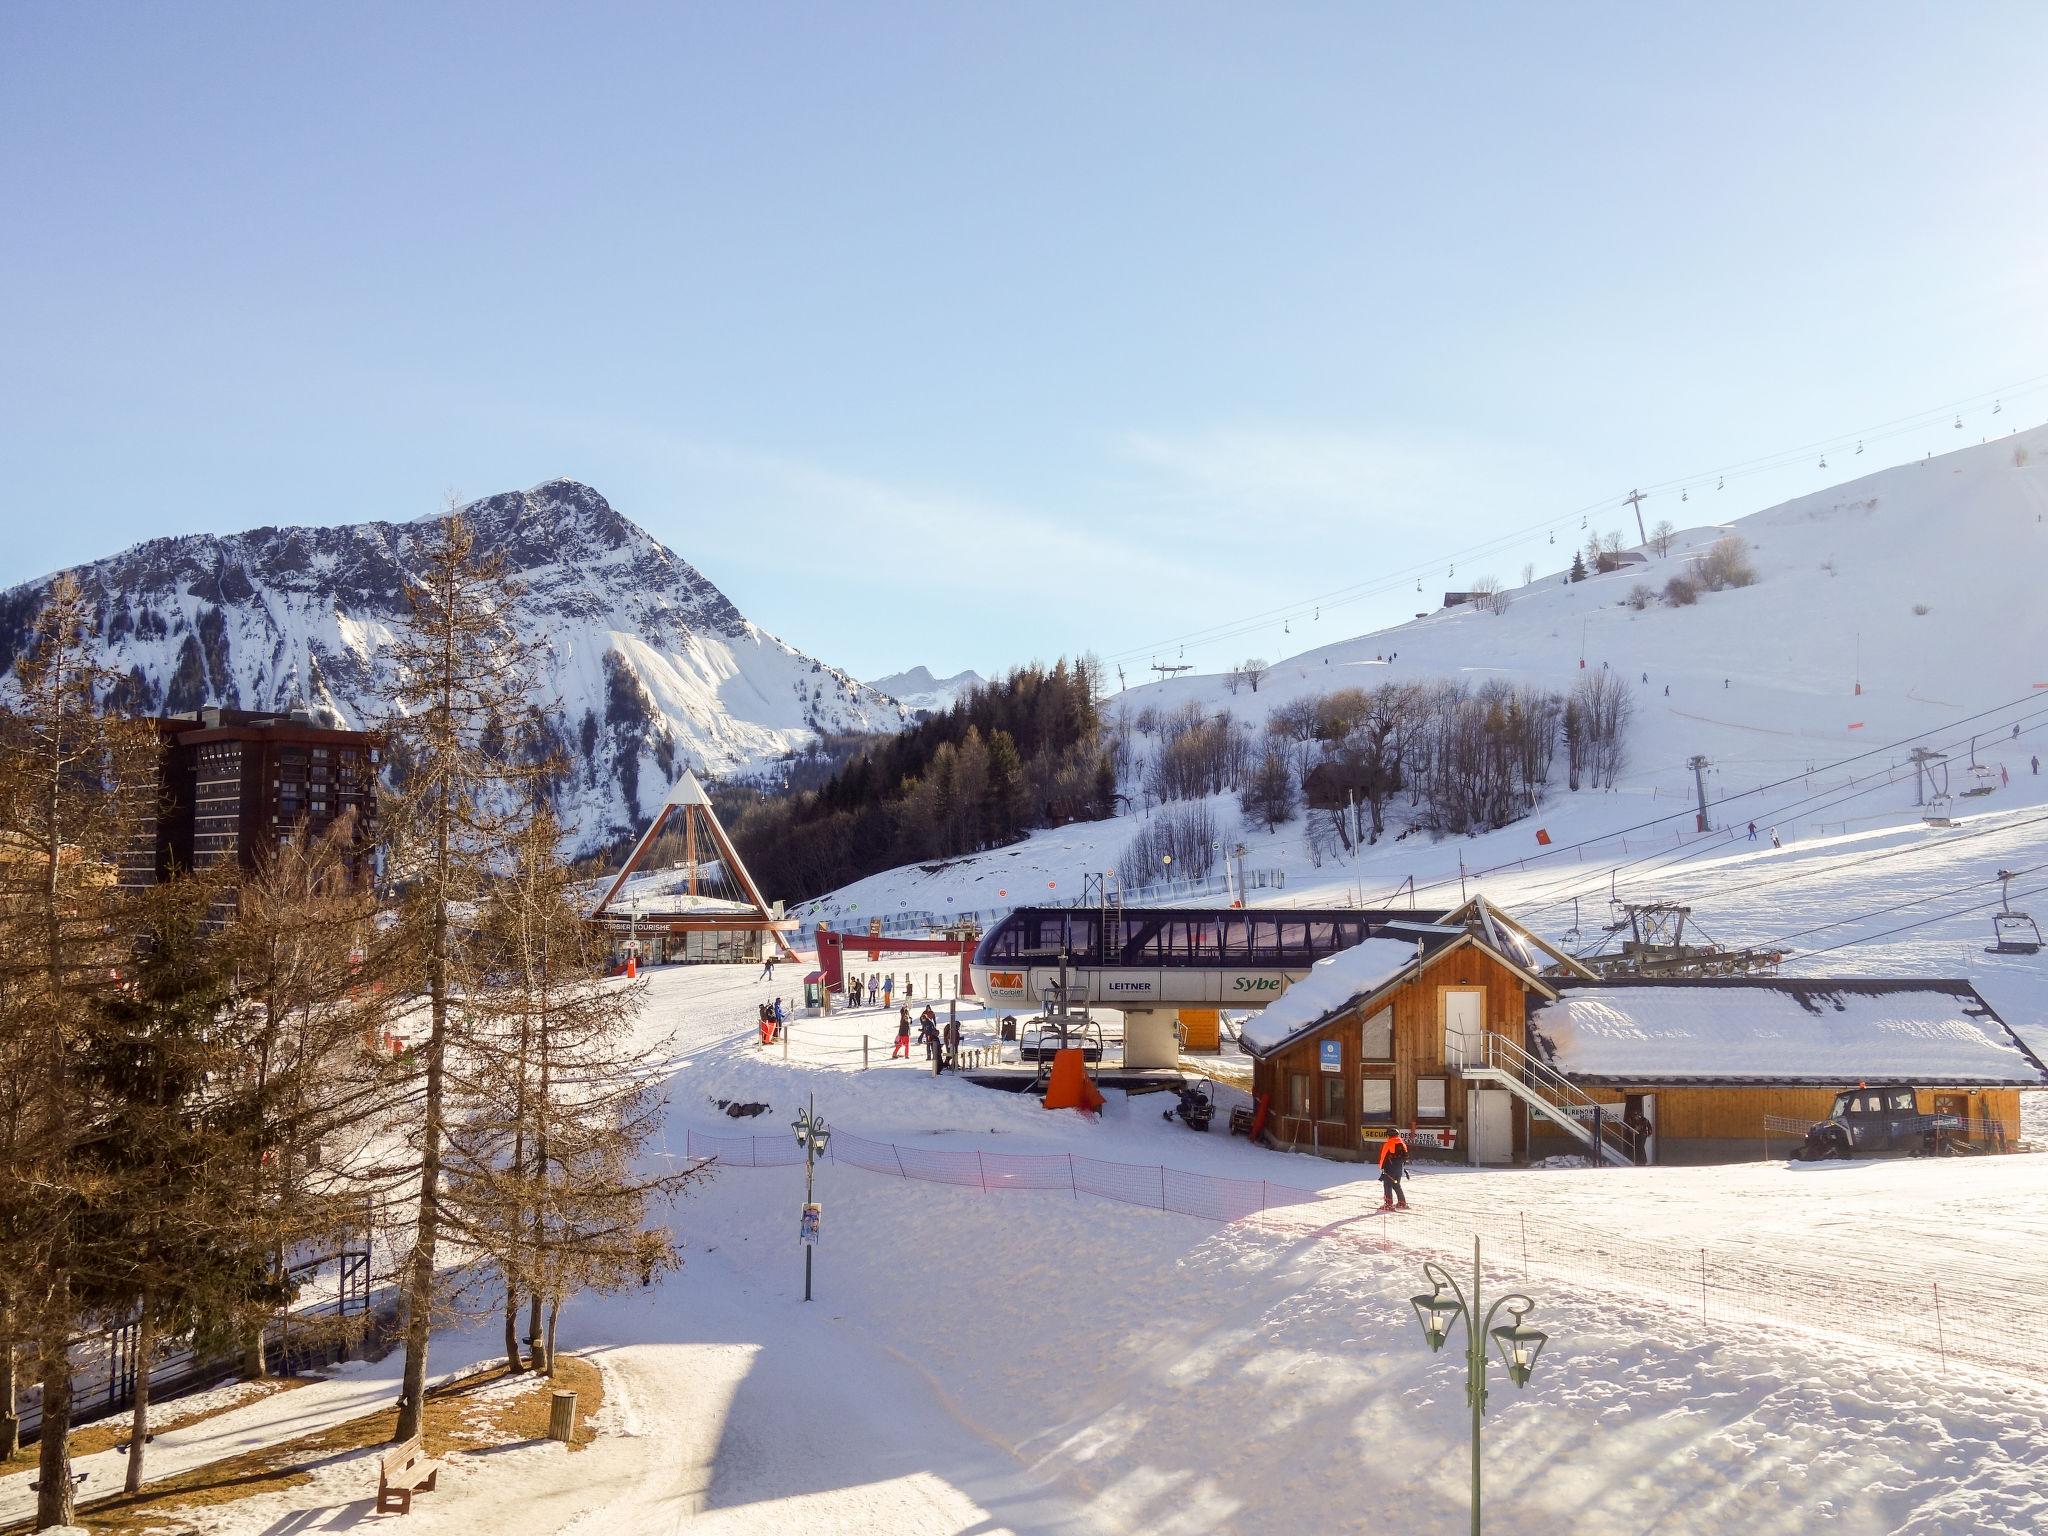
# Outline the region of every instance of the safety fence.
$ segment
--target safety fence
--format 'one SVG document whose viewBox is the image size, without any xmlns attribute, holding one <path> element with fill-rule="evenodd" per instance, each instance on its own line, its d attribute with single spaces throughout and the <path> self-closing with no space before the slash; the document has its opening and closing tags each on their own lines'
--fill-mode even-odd
<svg viewBox="0 0 2048 1536">
<path fill-rule="evenodd" d="M 1938 1358 L 2048 1381 L 2048 1335 L 2036 1321 L 2048 1312 L 2048 1273 L 2033 1265 L 2000 1271 L 1981 1262 L 1932 1265 L 1927 1249 L 1903 1236 L 1881 1249 L 1859 1251 L 1853 1264 L 1788 1263 L 1774 1250 L 1752 1250 L 1738 1238 L 1698 1245 L 1616 1232 L 1514 1209 L 1483 1190 L 1484 1176 L 1425 1180 L 1429 1204 L 1389 1217 L 1374 1194 L 1320 1192 L 1283 1184 L 1104 1161 L 1075 1154 L 1017 1154 L 884 1143 L 841 1130 L 833 1132 L 826 1159 L 888 1176 L 987 1192 L 1011 1190 L 1063 1191 L 1260 1230 L 1254 1219 L 1280 1212 L 1297 1218 L 1269 1231 L 1286 1241 L 1302 1238 L 1299 1217 L 1316 1223 L 1307 1234 L 1339 1248 L 1470 1265 L 1473 1239 L 1480 1237 L 1493 1281 L 1559 1281 L 1637 1298 L 1657 1310 L 1673 1335 L 1711 1336 L 1733 1324 L 1778 1326 L 1837 1343 L 1869 1341 Z M 689 1156 L 743 1169 L 802 1165 L 804 1155 L 791 1136 L 715 1136 L 693 1130 L 686 1135 Z"/>
<path fill-rule="evenodd" d="M 886 1175 L 988 1191 L 1009 1190 L 1068 1191 L 1164 1211 L 1227 1222 L 1325 1199 L 1320 1193 L 1266 1181 L 1227 1178 L 1153 1165 L 1132 1165 L 1069 1154 L 1022 1154 L 919 1147 L 876 1141 L 837 1129 L 828 1143 L 827 1162 L 847 1164 Z M 716 1160 L 723 1165 L 754 1168 L 801 1165 L 805 1157 L 791 1136 L 711 1136 L 691 1129 L 686 1136 L 689 1157 Z"/>
</svg>

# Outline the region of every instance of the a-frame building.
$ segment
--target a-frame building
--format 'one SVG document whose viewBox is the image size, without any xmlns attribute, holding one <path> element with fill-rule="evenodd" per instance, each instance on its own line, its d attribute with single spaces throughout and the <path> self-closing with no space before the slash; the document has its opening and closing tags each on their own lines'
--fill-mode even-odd
<svg viewBox="0 0 2048 1536">
<path fill-rule="evenodd" d="M 771 945 L 784 959 L 797 959 L 787 936 L 798 924 L 777 914 L 760 893 L 693 772 L 687 768 L 591 912 L 590 921 L 615 933 L 621 941 L 637 940 L 649 960 L 751 961 L 760 959 Z M 641 870 L 642 862 L 664 829 L 675 831 L 679 820 L 684 842 L 684 863 L 668 870 Z"/>
</svg>

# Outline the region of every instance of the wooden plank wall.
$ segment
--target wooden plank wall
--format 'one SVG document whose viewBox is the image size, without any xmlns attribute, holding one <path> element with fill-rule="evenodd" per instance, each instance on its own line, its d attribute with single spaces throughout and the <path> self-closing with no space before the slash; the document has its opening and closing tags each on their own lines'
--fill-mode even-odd
<svg viewBox="0 0 2048 1536">
<path fill-rule="evenodd" d="M 1322 1031 L 1255 1065 L 1254 1092 L 1271 1092 L 1277 1138 L 1309 1140 L 1296 1126 L 1281 1130 L 1276 1121 L 1289 1113 L 1288 1077 L 1297 1072 L 1308 1076 L 1318 1107 L 1322 1090 L 1318 1046 L 1323 1039 L 1340 1039 L 1349 1114 L 1344 1151 L 1359 1148 L 1362 1075 L 1393 1077 L 1393 1122 L 1405 1128 L 1417 1122 L 1417 1078 L 1446 1077 L 1446 1119 L 1421 1123 L 1459 1129 L 1458 1159 L 1463 1160 L 1466 1133 L 1464 1083 L 1444 1066 L 1442 992 L 1465 985 L 1485 988 L 1484 1026 L 1520 1045 L 1525 1043 L 1526 1004 L 1522 979 L 1489 955 L 1465 946 L 1437 960 L 1393 996 L 1393 1063 L 1368 1063 L 1361 1060 L 1361 1018 L 1355 1011 L 1339 1017 Z M 1517 1107 L 1515 1156 L 1527 1154 L 1525 1120 Z M 1375 1116 L 1375 1127 L 1387 1123 Z"/>
<path fill-rule="evenodd" d="M 1640 1091 L 1656 1094 L 1658 1135 L 1675 1139 L 1751 1139 L 1763 1137 L 1766 1114 L 1812 1123 L 1827 1117 L 1839 1088 L 1745 1087 L 1662 1087 L 1645 1084 Z M 2008 1126 L 2008 1136 L 2016 1136 L 2018 1123 L 2018 1090 L 2001 1089 L 1972 1094 L 1972 1115 L 2001 1120 Z M 1587 1088 L 1588 1096 L 1603 1104 L 1622 1105 L 1628 1090 Z M 1539 1139 L 1568 1140 L 1565 1131 L 1541 1119 L 1535 1127 Z M 1922 1108 L 1931 1111 L 1935 1090 L 1921 1089 Z"/>
</svg>

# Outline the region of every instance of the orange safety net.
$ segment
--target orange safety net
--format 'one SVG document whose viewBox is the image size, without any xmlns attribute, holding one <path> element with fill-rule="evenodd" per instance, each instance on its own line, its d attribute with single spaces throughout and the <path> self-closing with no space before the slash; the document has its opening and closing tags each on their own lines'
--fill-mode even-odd
<svg viewBox="0 0 2048 1536">
<path fill-rule="evenodd" d="M 1104 1102 L 1102 1095 L 1086 1072 L 1082 1050 L 1076 1047 L 1067 1047 L 1056 1051 L 1046 1093 L 1041 1102 L 1048 1109 L 1077 1108 L 1093 1112 L 1100 1110 Z"/>
</svg>

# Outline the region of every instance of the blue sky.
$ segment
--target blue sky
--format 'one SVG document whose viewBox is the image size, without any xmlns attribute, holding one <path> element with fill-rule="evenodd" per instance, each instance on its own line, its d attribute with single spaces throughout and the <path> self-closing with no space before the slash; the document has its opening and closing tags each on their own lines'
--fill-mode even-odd
<svg viewBox="0 0 2048 1536">
<path fill-rule="evenodd" d="M 5 584 L 160 533 L 420 515 L 441 503 L 567 475 L 593 484 L 780 635 L 855 672 L 980 669 L 1087 648 L 1139 665 L 1199 629 L 1187 659 L 1214 666 L 1406 617 L 1426 589 L 1557 563 L 1586 505 L 1613 528 L 1632 484 L 1681 525 L 1729 517 L 1845 477 L 1805 448 L 1906 417 L 1853 465 L 1876 467 L 2048 417 L 2048 6 L 767 5 L 122 5 L 15 2 L 0 9 L 0 290 L 6 294 L 0 415 Z M 1968 400 L 1966 433 L 1919 423 Z M 2028 379 L 1995 418 L 1985 398 Z"/>
</svg>

